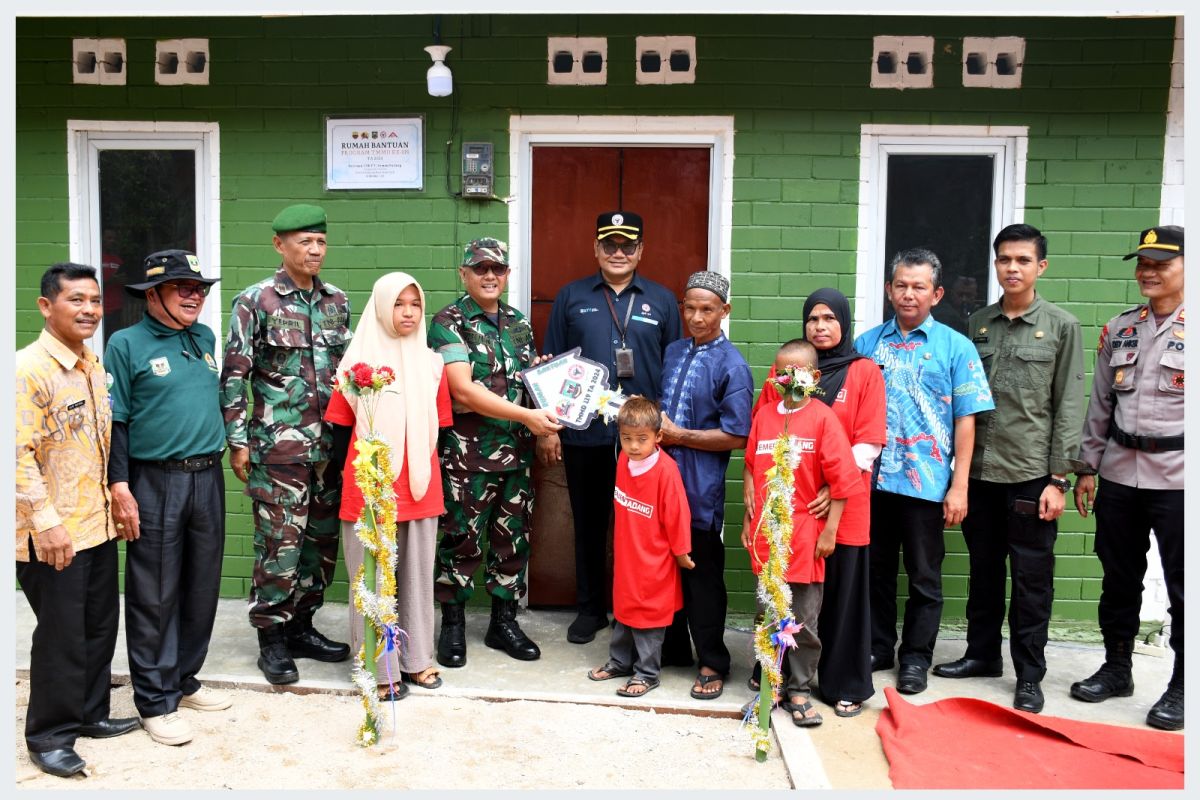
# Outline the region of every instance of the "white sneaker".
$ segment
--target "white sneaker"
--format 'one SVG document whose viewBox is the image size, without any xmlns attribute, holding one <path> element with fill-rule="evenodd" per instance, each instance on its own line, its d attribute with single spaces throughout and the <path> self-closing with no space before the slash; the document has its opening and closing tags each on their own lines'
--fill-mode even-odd
<svg viewBox="0 0 1200 800">
<path fill-rule="evenodd" d="M 164 715 L 142 718 L 142 725 L 153 740 L 159 743 L 167 745 L 182 745 L 192 740 L 194 734 L 189 724 L 174 711 Z"/>
<path fill-rule="evenodd" d="M 179 705 L 183 708 L 188 708 L 200 711 L 218 711 L 230 708 L 232 704 L 231 698 L 223 692 L 202 685 L 195 693 L 183 695 Z"/>
</svg>

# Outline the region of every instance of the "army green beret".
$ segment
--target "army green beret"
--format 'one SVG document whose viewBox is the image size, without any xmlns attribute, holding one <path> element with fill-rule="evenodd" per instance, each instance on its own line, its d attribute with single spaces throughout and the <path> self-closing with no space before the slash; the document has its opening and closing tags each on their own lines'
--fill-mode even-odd
<svg viewBox="0 0 1200 800">
<path fill-rule="evenodd" d="M 284 233 L 294 231 L 326 232 L 327 217 L 325 210 L 318 206 L 306 204 L 295 204 L 284 209 L 273 219 L 272 228 L 277 233 Z"/>
</svg>

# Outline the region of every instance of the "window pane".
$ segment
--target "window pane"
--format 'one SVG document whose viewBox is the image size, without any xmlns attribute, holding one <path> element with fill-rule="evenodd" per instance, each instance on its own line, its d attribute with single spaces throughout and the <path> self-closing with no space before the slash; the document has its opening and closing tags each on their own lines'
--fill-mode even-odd
<svg viewBox="0 0 1200 800">
<path fill-rule="evenodd" d="M 101 257 L 101 280 L 105 306 L 104 345 L 113 333 L 140 321 L 145 307 L 144 300 L 128 295 L 123 288 L 127 283 L 141 283 L 144 277 L 143 262 L 146 255 L 160 250 L 176 248 L 196 252 L 195 153 L 191 150 L 112 150 L 100 150 L 98 157 L 100 195 Z"/>
<path fill-rule="evenodd" d="M 964 333 L 968 314 L 985 304 L 992 257 L 990 251 L 994 165 L 991 155 L 950 156 L 936 155 L 891 155 L 888 160 L 886 255 L 888 262 L 897 251 L 920 246 L 932 250 L 942 262 L 945 296 L 933 310 L 934 318 Z M 884 320 L 890 319 L 894 313 L 884 294 Z"/>
</svg>

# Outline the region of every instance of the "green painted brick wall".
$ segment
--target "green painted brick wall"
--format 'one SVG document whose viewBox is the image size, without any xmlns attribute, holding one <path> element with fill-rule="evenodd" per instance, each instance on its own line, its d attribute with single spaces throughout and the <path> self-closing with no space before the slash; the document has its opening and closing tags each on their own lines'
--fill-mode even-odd
<svg viewBox="0 0 1200 800">
<path fill-rule="evenodd" d="M 325 275 L 347 291 L 360 309 L 379 270 L 401 267 L 419 276 L 434 308 L 455 296 L 454 264 L 460 243 L 476 235 L 506 233 L 504 204 L 456 202 L 447 192 L 446 139 L 458 143 L 478 139 L 496 143 L 496 195 L 509 195 L 508 124 L 510 114 L 733 114 L 736 128 L 732 260 L 735 311 L 730 332 L 761 380 L 779 342 L 800 332 L 795 319 L 806 294 L 830 284 L 852 296 L 855 289 L 861 124 L 1026 125 L 1029 129 L 1025 218 L 1049 236 L 1051 268 L 1040 285 L 1045 295 L 1077 315 L 1092 343 L 1104 321 L 1138 299 L 1127 265 L 1116 258 L 1132 244 L 1132 232 L 1157 222 L 1174 20 L 712 16 L 637 17 L 480 15 L 442 20 L 456 87 L 451 98 L 429 98 L 423 84 L 433 21 L 430 17 L 18 19 L 16 27 L 17 262 L 15 266 L 18 344 L 32 340 L 42 323 L 35 307 L 37 279 L 47 264 L 68 257 L 66 119 L 213 121 L 220 124 L 222 275 L 219 301 L 227 308 L 233 292 L 265 276 L 277 263 L 265 225 L 283 203 L 300 200 L 321 202 L 333 220 Z M 427 186 L 420 192 L 323 192 L 322 183 L 324 114 L 424 114 Z M 1054 614 L 1064 619 L 1093 619 L 1101 569 L 1091 553 L 1093 523 L 1070 511 L 1060 526 Z M 934 35 L 935 89 L 902 92 L 868 87 L 874 35 Z M 962 36 L 1023 36 L 1027 42 L 1022 87 L 1018 90 L 963 89 L 960 82 Z M 608 36 L 608 85 L 596 87 L 547 87 L 545 39 L 550 35 Z M 696 35 L 698 76 L 694 85 L 635 86 L 635 35 Z M 159 87 L 151 76 L 156 38 L 207 37 L 210 42 L 210 86 Z M 127 39 L 127 87 L 72 86 L 71 38 L 112 36 Z M 245 596 L 253 558 L 250 503 L 231 474 L 223 595 Z M 967 563 L 961 534 L 947 531 L 946 615 L 964 614 Z M 728 548 L 728 580 L 734 609 L 752 609 L 753 581 L 745 552 Z M 740 520 L 740 457 L 729 468 L 727 518 Z M 345 599 L 345 576 L 341 565 L 331 598 Z M 737 543 L 739 530 L 730 524 L 726 542 Z"/>
</svg>

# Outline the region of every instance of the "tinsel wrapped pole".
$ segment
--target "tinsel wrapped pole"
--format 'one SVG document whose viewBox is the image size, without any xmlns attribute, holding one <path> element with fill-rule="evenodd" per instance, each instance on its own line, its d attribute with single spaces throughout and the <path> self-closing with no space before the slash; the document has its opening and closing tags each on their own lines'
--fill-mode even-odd
<svg viewBox="0 0 1200 800">
<path fill-rule="evenodd" d="M 339 375 L 337 389 L 360 400 L 356 411 L 366 423 L 366 432 L 356 440 L 353 463 L 355 483 L 363 497 L 363 508 L 353 530 L 364 548 L 363 563 L 351 578 L 352 604 L 364 619 L 364 641 L 353 661 L 350 678 L 360 692 L 365 713 L 356 738 L 361 746 L 371 746 L 379 740 L 382 717 L 381 703 L 377 695 L 378 677 L 377 659 L 380 651 L 402 641 L 406 634 L 399 629 L 396 610 L 396 510 L 390 446 L 374 427 L 374 414 L 379 392 L 396 380 L 393 371 L 385 366 L 375 368 L 359 362 Z"/>
</svg>

